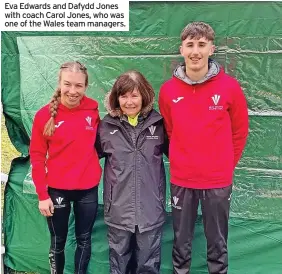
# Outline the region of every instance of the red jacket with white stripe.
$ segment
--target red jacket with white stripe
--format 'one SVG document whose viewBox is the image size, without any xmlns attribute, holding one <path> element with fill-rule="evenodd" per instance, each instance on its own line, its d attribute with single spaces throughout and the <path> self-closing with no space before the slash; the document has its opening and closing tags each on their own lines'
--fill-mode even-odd
<svg viewBox="0 0 282 274">
<path fill-rule="evenodd" d="M 94 149 L 94 145 L 96 137 L 97 127 L 100 120 L 98 112 L 98 105 L 96 101 L 85 96 L 81 100 L 80 104 L 77 108 L 69 109 L 60 103 L 57 115 L 55 119 L 55 133 L 51 137 L 43 135 L 43 130 L 46 123 L 50 119 L 49 105 L 45 106 L 38 111 L 35 116 L 32 131 L 30 147 L 30 156 L 32 168 L 32 177 L 35 185 L 39 200 L 44 200 L 49 198 L 47 190 L 47 186 L 60 189 L 69 190 L 75 190 L 88 189 L 98 185 L 102 172 L 96 150 Z"/>
<path fill-rule="evenodd" d="M 220 188 L 225 187 L 232 184 L 233 174 L 234 169 L 240 158 L 246 143 L 248 132 L 248 113 L 246 99 L 237 81 L 223 71 L 215 61 L 211 61 L 209 72 L 201 82 L 194 83 L 185 75 L 185 66 L 179 66 L 175 71 L 173 77 L 162 85 L 159 96 L 159 108 L 165 122 L 165 126 L 170 140 L 169 155 L 171 179 L 171 183 L 187 188 L 203 189 Z"/>
</svg>

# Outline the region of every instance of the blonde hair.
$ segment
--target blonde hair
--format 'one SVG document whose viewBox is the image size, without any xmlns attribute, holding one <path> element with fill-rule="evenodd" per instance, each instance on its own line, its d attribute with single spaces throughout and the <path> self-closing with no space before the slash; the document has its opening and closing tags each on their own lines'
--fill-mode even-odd
<svg viewBox="0 0 282 274">
<path fill-rule="evenodd" d="M 47 136 L 51 136 L 54 134 L 55 130 L 55 122 L 54 120 L 57 114 L 58 108 L 58 106 L 61 101 L 61 91 L 59 87 L 55 90 L 55 91 L 53 95 L 49 104 L 49 111 L 51 116 L 49 120 L 46 123 L 44 127 L 43 135 Z M 60 66 L 58 81 L 60 84 L 62 71 L 80 72 L 84 74 L 85 74 L 85 85 L 88 86 L 88 76 L 87 69 L 84 65 L 79 62 L 75 61 L 77 62 L 69 62 L 65 63 Z"/>
</svg>

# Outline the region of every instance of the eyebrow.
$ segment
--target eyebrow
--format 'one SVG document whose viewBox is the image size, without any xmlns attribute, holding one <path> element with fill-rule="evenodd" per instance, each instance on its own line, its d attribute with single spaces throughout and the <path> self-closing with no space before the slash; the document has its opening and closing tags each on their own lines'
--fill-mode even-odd
<svg viewBox="0 0 282 274">
<path fill-rule="evenodd" d="M 64 83 L 72 83 L 70 81 L 66 80 L 64 80 Z M 76 86 L 78 84 L 80 85 L 83 85 L 83 83 L 79 82 L 77 83 L 76 82 Z"/>
<path fill-rule="evenodd" d="M 200 41 L 197 43 L 202 44 L 207 44 L 209 42 L 204 41 Z M 189 41 L 190 42 L 186 42 L 186 45 L 191 44 L 193 44 L 193 42 Z"/>
</svg>

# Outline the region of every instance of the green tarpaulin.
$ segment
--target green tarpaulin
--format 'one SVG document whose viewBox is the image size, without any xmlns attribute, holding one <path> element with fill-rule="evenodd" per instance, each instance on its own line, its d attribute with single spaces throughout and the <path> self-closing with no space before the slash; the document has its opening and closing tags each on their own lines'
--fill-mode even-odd
<svg viewBox="0 0 282 274">
<path fill-rule="evenodd" d="M 105 94 L 110 88 L 118 75 L 129 69 L 136 69 L 143 73 L 152 84 L 157 94 L 162 83 L 170 77 L 174 68 L 182 59 L 179 54 L 180 32 L 188 22 L 201 20 L 211 24 L 217 33 L 216 40 L 217 49 L 214 57 L 224 66 L 226 71 L 239 80 L 247 97 L 250 117 L 250 134 L 244 155 L 235 172 L 231 211 L 229 241 L 230 274 L 282 273 L 282 77 L 282 2 L 148 2 L 144 3 L 132 2 L 130 6 L 130 32 L 2 32 L 1 46 L 2 84 L 2 100 L 7 129 L 12 142 L 23 155 L 13 161 L 5 194 L 4 227 L 6 251 L 5 263 L 8 267 L 21 271 L 36 271 L 42 274 L 49 273 L 48 257 L 49 235 L 45 219 L 39 214 L 37 199 L 31 177 L 28 151 L 31 128 L 34 115 L 39 108 L 48 102 L 56 86 L 58 69 L 61 63 L 71 60 L 78 60 L 87 66 L 90 77 L 88 95 L 98 100 L 101 118 L 105 115 L 103 100 Z M 99 196 L 100 207 L 97 221 L 93 231 L 93 250 L 88 273 L 108 274 L 108 247 L 106 237 L 107 230 L 103 220 L 102 195 Z M 197 220 L 193 247 L 192 274 L 207 273 L 206 260 L 206 247 L 200 213 Z M 161 274 L 171 273 L 171 252 L 173 236 L 170 213 L 170 199 L 168 191 L 167 200 L 168 219 L 164 229 Z M 73 259 L 75 244 L 73 218 L 71 218 L 69 235 L 66 248 L 66 262 L 65 273 L 73 273 Z M 166 158 L 166 166 L 168 171 L 169 162 Z"/>
</svg>

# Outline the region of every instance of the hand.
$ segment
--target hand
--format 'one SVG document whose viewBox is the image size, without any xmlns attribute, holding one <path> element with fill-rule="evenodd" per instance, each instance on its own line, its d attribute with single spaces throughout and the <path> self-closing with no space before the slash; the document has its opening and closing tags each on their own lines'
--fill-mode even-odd
<svg viewBox="0 0 282 274">
<path fill-rule="evenodd" d="M 39 210 L 42 215 L 48 217 L 53 216 L 54 210 L 54 206 L 52 201 L 50 197 L 49 199 L 41 201 L 39 201 Z"/>
</svg>

